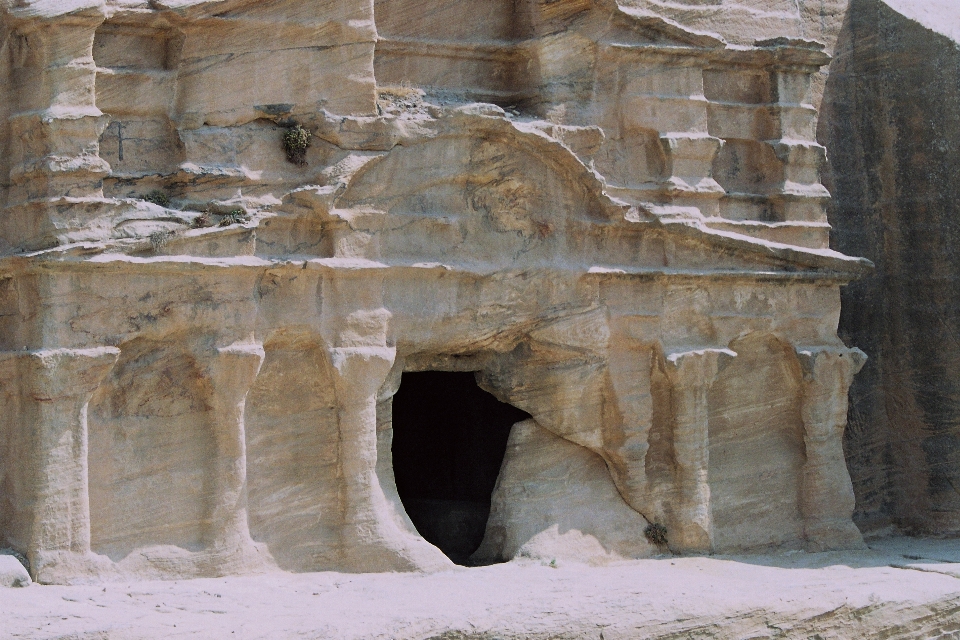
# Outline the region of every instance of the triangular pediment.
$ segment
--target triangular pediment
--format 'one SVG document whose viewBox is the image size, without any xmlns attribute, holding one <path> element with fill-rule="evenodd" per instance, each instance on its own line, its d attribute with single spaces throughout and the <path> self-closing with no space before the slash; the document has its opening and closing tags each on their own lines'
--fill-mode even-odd
<svg viewBox="0 0 960 640">
<path fill-rule="evenodd" d="M 828 274 L 850 278 L 870 267 L 868 262 L 825 249 L 817 250 L 771 242 L 710 228 L 694 217 L 664 218 L 641 206 L 626 204 L 607 195 L 602 177 L 582 163 L 565 145 L 535 129 L 523 130 L 499 118 L 465 118 L 439 125 L 432 135 L 407 141 L 376 158 L 368 159 L 345 181 L 343 191 L 329 204 L 328 225 L 347 237 L 351 233 L 377 238 L 382 261 L 389 264 L 432 263 L 476 269 L 554 268 L 587 272 L 738 273 Z"/>
<path fill-rule="evenodd" d="M 606 15 L 608 27 L 602 37 L 602 41 L 626 45 L 652 45 L 709 49 L 723 48 L 727 44 L 718 34 L 689 28 L 667 18 L 639 8 L 623 6 L 614 0 L 595 0 L 598 9 Z"/>
</svg>

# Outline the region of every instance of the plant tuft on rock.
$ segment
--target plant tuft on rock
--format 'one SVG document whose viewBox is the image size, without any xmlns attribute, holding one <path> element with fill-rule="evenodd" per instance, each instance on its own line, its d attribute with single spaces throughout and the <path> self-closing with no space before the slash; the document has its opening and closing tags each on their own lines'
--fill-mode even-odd
<svg viewBox="0 0 960 640">
<path fill-rule="evenodd" d="M 298 123 L 292 126 L 287 128 L 283 135 L 282 140 L 287 159 L 292 163 L 301 166 L 306 166 L 306 152 L 310 145 L 311 137 L 311 133 Z"/>
<path fill-rule="evenodd" d="M 169 197 L 162 191 L 157 189 L 150 192 L 145 196 L 143 198 L 144 201 L 152 203 L 162 207 L 168 207 L 170 203 Z"/>
<path fill-rule="evenodd" d="M 232 225 L 233 224 L 240 224 L 245 222 L 249 219 L 246 213 L 241 209 L 236 209 L 224 215 L 219 222 L 219 226 L 223 227 Z"/>
<path fill-rule="evenodd" d="M 192 222 L 192 228 L 198 229 L 205 228 L 211 226 L 210 216 L 208 212 L 204 211 L 197 216 Z"/>
<path fill-rule="evenodd" d="M 653 544 L 659 547 L 663 547 L 667 546 L 667 530 L 665 526 L 659 523 L 651 523 L 645 528 L 644 533 L 645 537 Z"/>
<path fill-rule="evenodd" d="M 149 234 L 149 239 L 154 252 L 158 252 L 166 245 L 168 241 L 175 233 L 168 231 L 156 231 Z"/>
</svg>

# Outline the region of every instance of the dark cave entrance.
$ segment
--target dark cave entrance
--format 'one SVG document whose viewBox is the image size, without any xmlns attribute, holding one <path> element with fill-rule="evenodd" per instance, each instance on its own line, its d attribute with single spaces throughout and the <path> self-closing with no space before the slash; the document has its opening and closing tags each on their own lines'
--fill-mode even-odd
<svg viewBox="0 0 960 640">
<path fill-rule="evenodd" d="M 392 419 L 394 432 L 392 449 L 393 465 L 398 492 L 405 509 L 422 537 L 436 546 L 457 564 L 467 564 L 469 556 L 480 546 L 489 514 L 491 497 L 502 463 L 511 426 L 530 417 L 527 413 L 498 400 L 478 387 L 473 372 L 404 372 L 400 387 L 393 399 Z"/>
</svg>

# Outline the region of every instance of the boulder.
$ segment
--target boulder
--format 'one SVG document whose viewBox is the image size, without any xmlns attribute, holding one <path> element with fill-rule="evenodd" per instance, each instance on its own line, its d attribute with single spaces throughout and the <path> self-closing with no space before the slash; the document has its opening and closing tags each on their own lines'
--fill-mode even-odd
<svg viewBox="0 0 960 640">
<path fill-rule="evenodd" d="M 29 574 L 24 566 L 16 556 L 8 552 L 0 552 L 0 586 L 5 587 L 22 587 L 29 586 L 32 581 Z"/>
</svg>

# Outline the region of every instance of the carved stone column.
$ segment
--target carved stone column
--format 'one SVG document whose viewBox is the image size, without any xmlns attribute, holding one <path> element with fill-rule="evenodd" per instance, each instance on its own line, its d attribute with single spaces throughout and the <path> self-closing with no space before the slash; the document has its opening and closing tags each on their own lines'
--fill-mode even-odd
<svg viewBox="0 0 960 640">
<path fill-rule="evenodd" d="M 666 372 L 671 385 L 671 398 L 673 418 L 674 448 L 677 466 L 676 479 L 677 507 L 668 533 L 671 548 L 679 552 L 710 552 L 713 546 L 712 519 L 708 478 L 709 449 L 708 393 L 717 376 L 722 359 L 737 356 L 729 349 L 703 349 L 694 351 L 667 353 L 666 358 Z"/>
<path fill-rule="evenodd" d="M 0 218 L 0 230 L 12 245 L 23 247 L 47 246 L 52 243 L 69 241 L 71 234 L 98 212 L 97 200 L 102 198 L 102 178 L 109 174 L 110 166 L 98 156 L 99 142 L 106 120 L 96 105 L 96 66 L 92 54 L 95 32 L 104 19 L 103 7 L 89 6 L 45 20 L 38 20 L 26 10 L 23 15 L 16 9 L 9 14 L 10 25 L 16 35 L 12 40 L 12 78 L 17 97 L 16 111 L 9 118 L 10 138 L 16 142 L 9 147 L 10 166 L 8 206 L 13 210 Z"/>
<path fill-rule="evenodd" d="M 606 370 L 616 409 L 613 418 L 604 420 L 604 447 L 617 487 L 626 503 L 647 518 L 657 521 L 659 515 L 647 475 L 647 460 L 651 427 L 653 420 L 653 399 L 651 394 L 650 351 L 645 350 L 621 336 L 617 336 L 616 348 L 609 350 Z"/>
<path fill-rule="evenodd" d="M 812 102 L 812 74 L 829 62 L 829 56 L 824 53 L 822 44 L 811 41 L 797 40 L 783 42 L 775 39 L 755 43 L 770 50 L 777 62 L 771 77 L 773 82 L 774 100 L 771 110 L 778 133 L 776 139 L 768 141 L 784 168 L 784 179 L 775 198 L 781 201 L 784 221 L 810 222 L 826 222 L 826 206 L 831 196 L 820 180 L 820 169 L 826 157 L 826 149 L 817 142 L 817 111 Z M 823 246 L 827 246 L 828 238 L 824 230 Z"/>
<path fill-rule="evenodd" d="M 86 349 L 56 349 L 2 354 L 0 360 L 7 361 L 7 371 L 15 370 L 18 378 L 19 420 L 8 423 L 10 431 L 9 450 L 17 462 L 11 470 L 14 488 L 12 524 L 8 535 L 10 542 L 26 552 L 34 579 L 40 582 L 59 582 L 80 575 L 99 572 L 97 557 L 90 553 L 90 522 L 88 484 L 88 457 L 87 406 L 92 395 L 119 356 L 119 350 L 110 346 Z"/>
<path fill-rule="evenodd" d="M 377 496 L 373 495 L 379 484 L 376 474 L 377 449 L 376 444 L 376 395 L 391 369 L 396 353 L 392 347 L 343 347 L 331 349 L 331 354 L 338 404 L 338 418 L 341 437 L 339 450 L 344 528 L 345 538 L 343 551 L 350 566 L 363 566 L 370 559 L 363 556 L 373 551 L 365 548 L 367 542 L 375 542 L 380 538 Z"/>
<path fill-rule="evenodd" d="M 215 472 L 215 490 L 208 534 L 211 551 L 232 556 L 229 561 L 244 563 L 259 563 L 259 555 L 249 534 L 247 515 L 246 482 L 246 458 L 244 408 L 247 394 L 255 379 L 264 358 L 262 345 L 254 343 L 236 343 L 216 350 L 215 354 L 205 359 L 205 373 L 211 384 L 212 390 L 211 404 L 217 449 Z"/>
<path fill-rule="evenodd" d="M 323 308 L 336 310 L 322 318 L 326 340 L 330 343 L 329 357 L 338 406 L 339 450 L 339 489 L 342 513 L 340 570 L 364 572 L 425 570 L 449 568 L 452 564 L 440 551 L 421 538 L 399 528 L 392 516 L 393 511 L 381 485 L 377 471 L 378 448 L 377 417 L 378 393 L 388 378 L 396 358 L 396 349 L 387 343 L 388 325 L 391 315 L 382 305 L 383 269 L 377 266 L 361 269 L 325 269 L 321 296 Z"/>
<path fill-rule="evenodd" d="M 836 549 L 865 548 L 861 534 L 852 521 L 855 498 L 842 447 L 843 432 L 847 422 L 848 391 L 854 375 L 861 369 L 866 360 L 866 355 L 858 349 L 827 347 L 801 348 L 797 352 L 803 371 L 801 407 L 806 453 L 802 482 L 801 509 L 804 519 L 805 536 L 810 550 L 818 551 Z"/>
<path fill-rule="evenodd" d="M 724 189 L 712 176 L 712 163 L 724 141 L 704 133 L 670 133 L 661 135 L 660 141 L 664 151 L 667 164 L 666 170 L 668 174 L 663 186 L 675 205 L 697 207 L 705 217 L 719 217 L 719 203 L 724 194 Z"/>
</svg>

